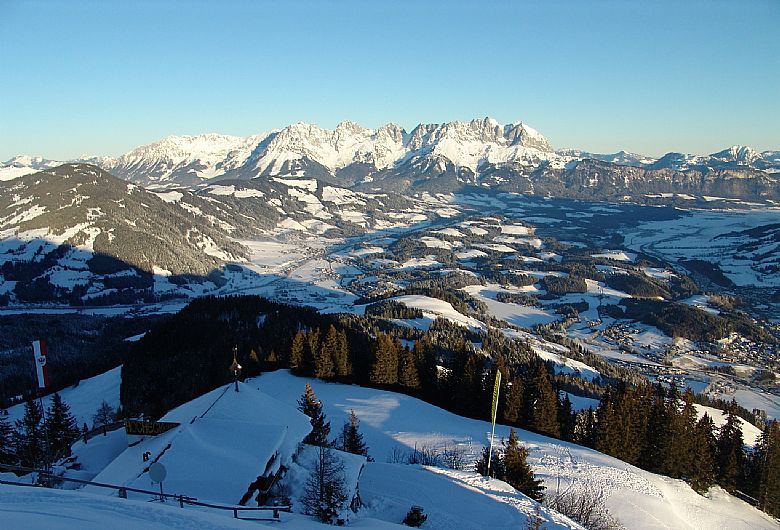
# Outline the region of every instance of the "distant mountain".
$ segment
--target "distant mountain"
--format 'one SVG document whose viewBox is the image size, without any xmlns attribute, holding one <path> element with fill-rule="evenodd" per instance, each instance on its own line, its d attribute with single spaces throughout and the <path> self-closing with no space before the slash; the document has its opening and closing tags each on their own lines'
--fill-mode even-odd
<svg viewBox="0 0 780 530">
<path fill-rule="evenodd" d="M 170 204 L 146 189 L 119 179 L 96 167 L 83 164 L 66 164 L 49 170 L 28 175 L 0 184 L 0 232 L 4 237 L 2 253 L 13 262 L 37 261 L 59 244 L 67 244 L 78 248 L 61 258 L 70 264 L 90 259 L 94 253 L 113 256 L 133 267 L 150 272 L 154 269 L 164 269 L 174 273 L 207 273 L 225 261 L 242 261 L 246 251 L 215 228 L 205 218 L 188 215 L 186 210 Z M 63 270 L 83 270 L 87 268 L 77 264 L 75 269 L 64 265 Z"/>
<path fill-rule="evenodd" d="M 10 180 L 38 171 L 47 169 L 61 164 L 61 162 L 45 159 L 41 157 L 24 155 L 20 155 L 12 158 L 4 163 L 0 164 L 0 181 L 5 181 Z"/>
<path fill-rule="evenodd" d="M 173 184 L 186 186 L 198 184 L 217 175 L 221 175 L 245 162 L 254 148 L 265 136 L 261 135 L 246 138 L 216 134 L 205 134 L 196 136 L 170 136 L 158 142 L 136 148 L 130 152 L 117 158 L 105 157 L 97 157 L 83 160 L 99 166 L 115 175 L 146 186 L 157 187 Z"/>
<path fill-rule="evenodd" d="M 323 184 L 315 179 L 281 178 L 223 181 L 190 188 L 152 190 L 118 178 L 91 164 L 65 164 L 0 183 L 0 303 L 61 301 L 75 304 L 100 302 L 121 303 L 155 300 L 162 296 L 191 296 L 218 289 L 225 263 L 248 261 L 249 251 L 239 241 L 260 236 L 294 234 L 337 237 L 398 225 L 399 219 L 420 218 L 420 210 L 408 199 L 391 194 L 371 195 Z M 164 279 L 172 275 L 171 283 Z"/>
<path fill-rule="evenodd" d="M 120 177 L 149 188 L 161 190 L 185 187 L 192 189 L 212 183 L 246 181 L 272 183 L 274 178 L 314 179 L 323 184 L 372 193 L 452 192 L 472 186 L 509 191 L 600 199 L 631 197 L 640 190 L 645 194 L 676 193 L 713 194 L 729 198 L 759 200 L 774 197 L 773 187 L 780 173 L 780 151 L 758 152 L 748 147 L 737 146 L 705 156 L 670 152 L 658 159 L 624 151 L 611 154 L 599 154 L 570 149 L 555 150 L 541 133 L 521 122 L 503 125 L 490 118 L 461 122 L 417 125 L 410 133 L 392 123 L 373 130 L 345 120 L 332 130 L 302 123 L 244 138 L 215 134 L 192 136 L 171 136 L 118 157 L 95 157 L 84 160 Z M 0 167 L 0 178 L 6 179 L 54 166 L 54 161 L 17 157 Z M 596 181 L 619 184 L 614 190 L 582 183 Z M 628 182 L 639 174 L 645 182 Z"/>
</svg>

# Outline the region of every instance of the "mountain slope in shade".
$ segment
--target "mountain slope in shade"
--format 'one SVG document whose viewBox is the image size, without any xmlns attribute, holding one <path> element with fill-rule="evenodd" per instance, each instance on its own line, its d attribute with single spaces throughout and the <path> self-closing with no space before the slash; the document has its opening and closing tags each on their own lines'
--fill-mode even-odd
<svg viewBox="0 0 780 530">
<path fill-rule="evenodd" d="M 82 262 L 97 253 L 113 256 L 126 263 L 149 272 L 158 267 L 172 272 L 205 274 L 226 261 L 243 261 L 246 251 L 209 224 L 166 202 L 156 195 L 138 186 L 116 178 L 94 166 L 79 164 L 66 164 L 50 170 L 32 174 L 0 184 L 0 234 L 3 240 L 0 252 L 5 261 L 36 261 L 59 244 L 66 244 L 73 247 L 62 259 L 63 263 L 71 261 Z"/>
</svg>

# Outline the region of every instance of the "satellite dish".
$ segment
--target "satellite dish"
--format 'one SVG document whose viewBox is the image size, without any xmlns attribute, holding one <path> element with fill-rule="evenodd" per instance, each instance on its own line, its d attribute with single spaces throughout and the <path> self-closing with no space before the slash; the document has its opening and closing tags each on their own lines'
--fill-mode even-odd
<svg viewBox="0 0 780 530">
<path fill-rule="evenodd" d="M 162 483 L 165 479 L 167 475 L 167 471 L 164 465 L 158 462 L 151 464 L 148 471 L 152 482 L 158 483 Z"/>
</svg>

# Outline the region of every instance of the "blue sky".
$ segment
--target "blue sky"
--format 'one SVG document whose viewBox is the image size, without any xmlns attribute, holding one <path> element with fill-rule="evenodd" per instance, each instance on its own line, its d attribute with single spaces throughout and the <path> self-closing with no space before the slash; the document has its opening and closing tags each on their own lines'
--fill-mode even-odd
<svg viewBox="0 0 780 530">
<path fill-rule="evenodd" d="M 522 120 L 544 133 L 555 147 L 572 147 L 608 153 L 623 149 L 653 155 L 673 150 L 706 154 L 739 143 L 762 149 L 780 149 L 780 0 L 637 1 L 441 2 L 407 1 L 204 2 L 0 1 L 0 161 L 25 152 L 62 160 L 85 154 L 118 154 L 169 135 L 209 132 L 249 135 L 303 120 L 330 128 L 346 118 L 373 128 L 392 120 L 410 130 L 418 122 L 440 122 L 490 116 L 504 123 Z"/>
</svg>

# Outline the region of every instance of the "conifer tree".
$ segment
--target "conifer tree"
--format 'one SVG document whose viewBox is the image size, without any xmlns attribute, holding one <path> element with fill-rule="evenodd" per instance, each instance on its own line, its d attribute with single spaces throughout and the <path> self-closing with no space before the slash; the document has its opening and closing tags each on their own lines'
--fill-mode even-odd
<svg viewBox="0 0 780 530">
<path fill-rule="evenodd" d="M 335 373 L 333 365 L 333 359 L 335 351 L 335 343 L 329 344 L 326 339 L 323 343 L 321 348 L 316 352 L 314 368 L 314 377 L 324 379 L 333 377 Z"/>
<path fill-rule="evenodd" d="M 420 381 L 413 353 L 407 348 L 403 348 L 399 354 L 398 375 L 398 382 L 401 387 L 410 390 L 418 390 L 420 387 Z"/>
<path fill-rule="evenodd" d="M 331 324 L 326 338 L 326 342 L 333 342 L 333 350 L 332 354 L 333 358 L 334 371 L 336 376 L 343 379 L 349 377 L 352 373 L 352 367 L 349 358 L 349 354 L 348 341 L 344 330 L 337 332 Z M 331 338 L 331 332 L 333 336 Z"/>
<path fill-rule="evenodd" d="M 556 438 L 560 437 L 560 426 L 558 422 L 558 402 L 557 395 L 552 386 L 546 366 L 542 361 L 533 362 L 527 385 L 528 390 L 524 399 L 528 413 L 528 424 L 533 430 Z"/>
<path fill-rule="evenodd" d="M 717 441 L 716 449 L 718 470 L 718 482 L 723 488 L 731 493 L 736 490 L 744 467 L 745 456 L 743 436 L 738 418 L 734 412 L 735 402 L 732 402 L 732 406 L 729 407 L 726 422 L 721 426 Z"/>
<path fill-rule="evenodd" d="M 7 464 L 13 464 L 16 460 L 14 444 L 14 431 L 7 419 L 4 415 L 0 415 L 0 463 Z"/>
<path fill-rule="evenodd" d="M 694 395 L 692 390 L 688 388 L 683 395 L 682 399 L 683 405 L 681 410 L 678 430 L 675 434 L 677 438 L 677 444 L 679 448 L 680 468 L 680 475 L 684 477 L 690 477 L 694 470 L 696 454 L 696 435 L 697 413 L 694 401 Z"/>
<path fill-rule="evenodd" d="M 252 348 L 248 356 L 249 362 L 249 369 L 250 367 L 249 374 L 258 374 L 260 371 L 260 366 L 261 362 L 257 352 Z"/>
<path fill-rule="evenodd" d="M 640 457 L 640 464 L 642 468 L 657 473 L 661 471 L 665 449 L 668 443 L 668 436 L 670 420 L 669 405 L 666 400 L 666 391 L 661 383 L 657 383 L 653 388 L 650 409 L 646 431 L 644 449 Z"/>
<path fill-rule="evenodd" d="M 491 457 L 490 458 L 490 466 L 489 475 L 493 478 L 504 480 L 506 476 L 506 472 L 502 456 L 494 449 Z M 476 472 L 483 476 L 488 476 L 488 457 L 490 453 L 490 446 L 484 446 L 480 458 L 476 460 L 475 465 Z"/>
<path fill-rule="evenodd" d="M 433 401 L 437 398 L 439 382 L 438 377 L 438 369 L 435 348 L 427 332 L 421 339 L 415 342 L 413 352 L 420 382 L 420 386 L 424 395 L 429 399 Z"/>
<path fill-rule="evenodd" d="M 693 436 L 693 446 L 691 467 L 688 476 L 691 487 L 695 491 L 700 494 L 704 495 L 715 482 L 715 446 L 714 425 L 712 420 L 706 412 L 703 417 L 696 423 Z"/>
<path fill-rule="evenodd" d="M 289 367 L 294 373 L 298 374 L 302 373 L 304 351 L 305 347 L 306 339 L 304 332 L 299 330 L 293 338 L 289 356 Z"/>
<path fill-rule="evenodd" d="M 451 375 L 452 379 L 451 384 L 453 391 L 453 404 L 457 413 L 467 416 L 487 418 L 489 414 L 489 405 L 485 405 L 485 396 L 484 373 L 485 359 L 483 355 L 475 353 L 471 353 L 464 350 L 461 354 L 467 356 L 465 363 L 455 365 Z"/>
<path fill-rule="evenodd" d="M 518 425 L 522 422 L 523 399 L 524 392 L 522 379 L 512 379 L 508 384 L 504 399 L 504 403 L 502 421 L 511 425 Z"/>
<path fill-rule="evenodd" d="M 271 367 L 272 368 L 277 366 L 279 362 L 279 358 L 276 352 L 276 350 L 272 349 L 268 355 L 265 360 L 267 367 Z"/>
<path fill-rule="evenodd" d="M 505 481 L 529 497 L 540 502 L 544 499 L 544 487 L 541 480 L 536 478 L 532 470 L 527 462 L 527 457 L 528 453 L 526 448 L 520 444 L 516 433 L 514 429 L 510 429 L 510 433 L 508 441 L 506 445 L 503 457 L 503 463 L 505 471 Z"/>
<path fill-rule="evenodd" d="M 322 405 L 309 383 L 306 383 L 304 392 L 298 401 L 298 409 L 311 418 L 312 431 L 304 438 L 304 443 L 317 446 L 329 446 L 328 437 L 330 433 L 330 422 L 327 422 L 325 415 L 322 409 Z"/>
<path fill-rule="evenodd" d="M 758 447 L 760 477 L 758 490 L 759 508 L 776 517 L 780 517 L 780 426 L 776 420 L 765 425 Z"/>
<path fill-rule="evenodd" d="M 45 437 L 42 425 L 42 411 L 38 403 L 33 401 L 26 401 L 24 409 L 24 415 L 22 419 L 16 421 L 15 442 L 16 454 L 21 465 L 26 467 L 39 468 L 45 465 L 46 450 Z"/>
<path fill-rule="evenodd" d="M 563 398 L 559 400 L 558 415 L 558 420 L 560 427 L 560 436 L 562 440 L 571 441 L 574 439 L 575 420 L 575 415 L 573 411 L 571 401 L 567 393 L 564 393 Z"/>
<path fill-rule="evenodd" d="M 368 448 L 364 442 L 362 433 L 359 432 L 359 420 L 353 409 L 351 409 L 349 419 L 343 426 L 341 440 L 341 449 L 346 452 L 358 455 L 368 456 Z"/>
<path fill-rule="evenodd" d="M 70 446 L 79 437 L 79 431 L 77 423 L 75 419 L 70 412 L 70 407 L 63 401 L 58 393 L 54 393 L 52 403 L 47 413 L 43 427 L 46 433 L 46 438 L 49 444 L 49 451 L 54 462 L 60 458 L 70 456 L 71 452 Z"/>
<path fill-rule="evenodd" d="M 377 336 L 374 348 L 374 361 L 372 365 L 370 376 L 370 383 L 377 385 L 393 385 L 397 383 L 398 377 L 398 353 L 395 341 L 388 335 L 380 332 Z"/>
<path fill-rule="evenodd" d="M 591 407 L 585 410 L 579 411 L 576 415 L 574 436 L 574 440 L 577 444 L 592 448 L 594 448 L 596 444 L 596 412 Z"/>
<path fill-rule="evenodd" d="M 317 357 L 320 351 L 321 335 L 320 329 L 316 328 L 305 335 L 306 340 L 304 346 L 302 363 L 301 368 L 302 373 L 308 375 L 313 375 L 315 372 Z"/>
</svg>

